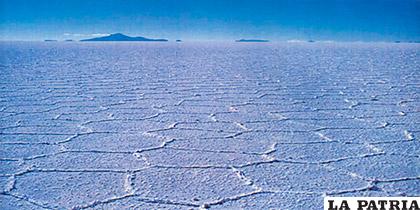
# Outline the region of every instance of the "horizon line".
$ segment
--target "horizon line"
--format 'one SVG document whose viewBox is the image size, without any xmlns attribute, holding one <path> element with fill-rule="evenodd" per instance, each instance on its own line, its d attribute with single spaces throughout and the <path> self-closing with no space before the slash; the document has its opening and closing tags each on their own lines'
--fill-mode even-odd
<svg viewBox="0 0 420 210">
<path fill-rule="evenodd" d="M 414 40 L 410 41 L 402 40 L 393 40 L 395 41 L 389 40 L 321 40 L 307 39 L 309 40 L 301 39 L 293 39 L 281 40 L 259 39 L 250 38 L 244 40 L 265 40 L 268 42 L 257 42 L 261 44 L 264 43 L 420 43 L 420 40 Z M 101 42 L 113 42 L 111 43 L 120 42 L 137 42 L 141 43 L 146 42 L 155 42 L 153 41 L 86 41 L 71 39 L 53 39 L 31 40 L 14 40 L 0 39 L 0 42 L 64 42 L 68 43 L 75 42 L 86 43 L 84 42 L 90 43 Z M 240 42 L 241 39 L 168 39 L 164 42 L 177 42 L 177 40 L 181 40 L 183 42 L 223 42 L 246 43 L 257 43 L 255 42 Z"/>
<path fill-rule="evenodd" d="M 49 41 L 54 42 L 83 42 L 90 39 L 109 37 L 115 35 L 120 34 L 131 38 L 135 38 L 140 37 L 148 39 L 165 39 L 167 43 L 172 41 L 176 42 L 180 42 L 178 40 L 182 42 L 243 42 L 249 41 L 252 42 L 262 41 L 267 42 L 335 42 L 339 43 L 342 42 L 346 43 L 361 42 L 372 43 L 376 42 L 395 43 L 420 43 L 420 40 L 410 39 L 357 39 L 325 39 L 304 38 L 306 39 L 298 38 L 292 38 L 294 37 L 286 38 L 287 37 L 270 39 L 267 37 L 259 37 L 261 38 L 246 36 L 238 38 L 218 38 L 212 39 L 200 38 L 196 39 L 192 38 L 187 39 L 177 38 L 149 38 L 143 35 L 129 35 L 119 32 L 115 32 L 113 33 L 101 33 L 79 34 L 76 36 L 65 38 L 62 37 L 58 38 L 50 38 L 28 39 L 8 39 L 4 39 L 0 38 L 0 41 L 5 41 L 10 42 L 14 41 L 29 42 L 38 42 L 36 41 L 45 42 Z M 111 42 L 129 42 L 131 41 L 119 40 Z M 75 35 L 72 33 L 64 33 L 64 35 Z M 130 42 L 141 42 L 142 40 L 138 41 L 134 40 Z M 74 39 L 77 37 L 79 39 Z"/>
</svg>

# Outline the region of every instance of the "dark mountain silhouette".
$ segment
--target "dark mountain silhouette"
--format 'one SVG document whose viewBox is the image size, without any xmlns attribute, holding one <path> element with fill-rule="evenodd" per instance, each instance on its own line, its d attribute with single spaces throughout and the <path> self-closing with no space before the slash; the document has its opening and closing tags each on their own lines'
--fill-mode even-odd
<svg viewBox="0 0 420 210">
<path fill-rule="evenodd" d="M 107 36 L 81 40 L 79 41 L 151 41 L 164 42 L 169 41 L 166 39 L 151 39 L 143 37 L 132 37 L 125 35 L 121 33 L 116 33 Z"/>
<path fill-rule="evenodd" d="M 269 42 L 269 40 L 254 39 L 239 39 L 241 40 L 236 40 L 236 42 Z"/>
</svg>

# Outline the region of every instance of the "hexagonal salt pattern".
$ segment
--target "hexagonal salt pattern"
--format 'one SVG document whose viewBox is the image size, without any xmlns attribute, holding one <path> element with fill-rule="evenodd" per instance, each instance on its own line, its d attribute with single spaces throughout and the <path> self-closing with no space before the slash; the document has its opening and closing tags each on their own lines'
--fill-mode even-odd
<svg viewBox="0 0 420 210">
<path fill-rule="evenodd" d="M 2 42 L 0 49 L 0 186 L 0 209 L 196 209 L 200 208 L 231 209 L 321 209 L 323 196 L 392 196 L 419 195 L 420 184 L 419 133 L 419 85 L 420 60 L 418 44 L 345 43 L 277 43 L 269 44 L 217 43 L 36 43 Z"/>
</svg>

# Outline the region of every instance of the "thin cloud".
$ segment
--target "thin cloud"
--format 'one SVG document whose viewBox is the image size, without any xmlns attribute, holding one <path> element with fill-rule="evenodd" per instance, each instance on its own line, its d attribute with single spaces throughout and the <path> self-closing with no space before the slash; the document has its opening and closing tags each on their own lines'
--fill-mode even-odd
<svg viewBox="0 0 420 210">
<path fill-rule="evenodd" d="M 111 34 L 108 33 L 93 33 L 95 34 L 91 34 L 91 36 L 107 36 Z"/>
<path fill-rule="evenodd" d="M 92 37 L 103 36 L 107 36 L 111 34 L 107 33 L 96 33 L 88 34 L 72 33 L 65 33 L 62 35 L 66 36 L 81 37 Z"/>
</svg>

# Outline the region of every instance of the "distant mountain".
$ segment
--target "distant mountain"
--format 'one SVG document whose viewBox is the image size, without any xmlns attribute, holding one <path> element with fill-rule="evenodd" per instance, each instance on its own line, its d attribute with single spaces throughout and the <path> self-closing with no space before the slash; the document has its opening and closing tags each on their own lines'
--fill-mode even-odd
<svg viewBox="0 0 420 210">
<path fill-rule="evenodd" d="M 121 33 L 116 33 L 107 36 L 81 40 L 79 41 L 149 41 L 164 42 L 169 41 L 166 39 L 151 39 L 143 37 L 132 37 L 125 35 Z"/>
<path fill-rule="evenodd" d="M 46 40 L 43 41 L 45 42 L 57 42 L 57 40 L 50 39 L 46 39 Z"/>
<path fill-rule="evenodd" d="M 255 39 L 239 39 L 241 40 L 236 40 L 236 42 L 269 42 L 269 40 L 265 40 Z"/>
</svg>

